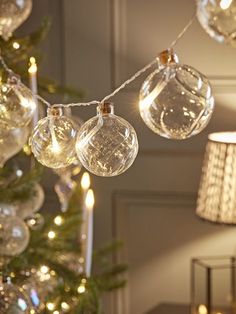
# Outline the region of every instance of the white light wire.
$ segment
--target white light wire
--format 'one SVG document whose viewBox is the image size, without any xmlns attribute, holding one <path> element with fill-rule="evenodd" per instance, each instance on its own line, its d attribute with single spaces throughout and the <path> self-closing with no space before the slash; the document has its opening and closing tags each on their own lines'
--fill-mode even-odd
<svg viewBox="0 0 236 314">
<path fill-rule="evenodd" d="M 118 87 L 111 93 L 103 98 L 101 101 L 95 100 L 88 102 L 75 103 L 63 104 L 56 104 L 52 105 L 42 97 L 40 95 L 36 95 L 37 99 L 41 101 L 43 103 L 48 107 L 62 107 L 66 108 L 73 107 L 85 106 L 96 105 L 103 103 L 113 97 L 128 85 L 130 84 L 136 79 L 143 74 L 148 70 L 157 62 L 157 58 L 153 60 L 137 72 Z M 187 24 L 177 37 L 171 44 L 168 49 L 171 50 L 175 47 L 178 42 L 184 35 L 188 30 L 194 21 L 197 13 L 195 12 Z M 9 68 L 8 67 L 3 58 L 0 50 L 0 62 L 3 66 L 4 70 L 10 74 L 14 74 L 14 72 Z"/>
</svg>

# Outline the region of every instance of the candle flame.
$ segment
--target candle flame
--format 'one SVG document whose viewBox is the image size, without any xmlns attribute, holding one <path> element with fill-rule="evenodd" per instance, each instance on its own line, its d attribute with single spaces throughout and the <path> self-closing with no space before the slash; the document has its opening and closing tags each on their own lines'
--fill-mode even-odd
<svg viewBox="0 0 236 314">
<path fill-rule="evenodd" d="M 37 68 L 36 59 L 34 57 L 30 57 L 29 63 L 29 67 L 28 72 L 31 74 L 37 73 Z"/>
<path fill-rule="evenodd" d="M 81 180 L 81 186 L 83 190 L 85 190 L 89 189 L 90 185 L 90 176 L 88 172 L 84 172 L 84 173 Z"/>
<path fill-rule="evenodd" d="M 202 304 L 200 305 L 199 305 L 198 309 L 198 313 L 201 314 L 208 314 L 208 311 L 206 306 Z"/>
<path fill-rule="evenodd" d="M 92 189 L 89 189 L 86 196 L 85 202 L 87 209 L 91 210 L 93 208 L 95 201 L 94 194 Z"/>
</svg>

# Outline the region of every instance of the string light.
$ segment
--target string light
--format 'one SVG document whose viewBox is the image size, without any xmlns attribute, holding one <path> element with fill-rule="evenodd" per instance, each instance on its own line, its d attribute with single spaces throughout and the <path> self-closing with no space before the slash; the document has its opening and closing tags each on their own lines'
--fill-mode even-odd
<svg viewBox="0 0 236 314">
<path fill-rule="evenodd" d="M 30 61 L 29 59 L 30 63 L 30 66 L 28 70 L 28 72 L 32 74 L 37 72 L 37 68 L 36 59 L 34 57 L 30 57 Z"/>
<path fill-rule="evenodd" d="M 61 226 L 63 224 L 63 220 L 62 216 L 59 215 L 54 218 L 54 222 L 57 226 Z"/>
<path fill-rule="evenodd" d="M 48 237 L 51 241 L 52 240 L 56 237 L 56 233 L 53 231 L 49 231 L 48 233 Z"/>
<path fill-rule="evenodd" d="M 66 311 L 68 311 L 70 308 L 69 304 L 65 302 L 62 302 L 61 304 L 61 308 Z"/>
<path fill-rule="evenodd" d="M 17 50 L 18 49 L 20 48 L 20 44 L 17 42 L 13 42 L 13 45 L 12 43 L 13 48 Z"/>
<path fill-rule="evenodd" d="M 49 311 L 53 311 L 55 308 L 55 304 L 51 302 L 48 302 L 46 305 L 46 306 Z"/>
</svg>

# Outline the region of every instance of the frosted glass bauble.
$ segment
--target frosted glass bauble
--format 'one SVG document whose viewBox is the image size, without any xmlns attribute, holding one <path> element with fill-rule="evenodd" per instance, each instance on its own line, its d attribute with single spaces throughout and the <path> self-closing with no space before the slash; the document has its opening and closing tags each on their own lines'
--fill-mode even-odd
<svg viewBox="0 0 236 314">
<path fill-rule="evenodd" d="M 23 127 L 21 128 L 17 128 L 9 130 L 6 130 L 3 128 L 0 129 L 0 167 L 3 167 L 6 161 L 12 157 L 20 151 L 23 147 L 26 142 L 27 142 L 29 134 L 29 128 L 27 127 Z"/>
<path fill-rule="evenodd" d="M 19 217 L 15 216 L 0 216 L 0 255 L 3 256 L 15 256 L 23 252 L 26 248 L 29 242 L 29 237 L 30 237 L 28 228 L 24 222 Z"/>
<path fill-rule="evenodd" d="M 74 122 L 67 117 L 62 115 L 62 110 L 57 108 L 52 108 L 48 110 L 48 116 L 45 118 L 40 120 L 33 131 L 30 141 L 31 148 L 34 155 L 37 160 L 42 164 L 47 167 L 56 169 L 59 168 L 66 167 L 74 161 L 76 157 L 75 146 L 77 131 L 74 125 Z"/>
<path fill-rule="evenodd" d="M 149 75 L 143 84 L 140 93 L 140 98 L 139 107 L 141 116 L 143 120 L 150 129 L 161 136 L 172 139 L 185 139 L 197 134 L 205 128 L 209 121 L 212 115 L 214 107 L 214 99 L 212 95 L 212 91 L 211 86 L 207 78 L 195 69 L 187 65 L 183 65 L 173 62 L 162 66 Z"/>
<path fill-rule="evenodd" d="M 97 116 L 92 118 L 83 124 L 79 131 L 76 146 L 78 157 L 84 167 L 93 174 L 100 176 L 109 177 L 118 175 L 126 171 L 133 163 L 138 153 L 138 141 L 136 133 L 133 127 L 124 119 L 115 115 L 113 110 L 113 106 L 109 103 L 105 103 L 98 106 L 98 112 Z"/>
<path fill-rule="evenodd" d="M 0 84 L 0 125 L 1 129 L 11 129 L 24 127 L 28 125 L 32 119 L 36 108 L 36 104 L 32 92 L 16 78 L 12 77 L 13 78 L 9 78 L 7 83 Z"/>
<path fill-rule="evenodd" d="M 37 183 L 35 183 L 33 187 L 32 196 L 28 199 L 26 201 L 18 202 L 15 205 L 17 209 L 16 214 L 23 219 L 30 217 L 39 210 L 42 206 L 45 198 L 44 191 L 41 185 Z"/>
<path fill-rule="evenodd" d="M 23 289 L 16 286 L 9 282 L 5 282 L 5 283 L 1 282 L 3 283 L 0 283 L 0 313 L 5 314 L 31 314 L 33 310 L 30 304 L 30 301 L 27 296 Z"/>
<path fill-rule="evenodd" d="M 206 32 L 214 39 L 219 42 L 224 43 L 230 44 L 236 48 L 236 0 L 197 0 L 197 16 L 200 23 Z"/>
</svg>

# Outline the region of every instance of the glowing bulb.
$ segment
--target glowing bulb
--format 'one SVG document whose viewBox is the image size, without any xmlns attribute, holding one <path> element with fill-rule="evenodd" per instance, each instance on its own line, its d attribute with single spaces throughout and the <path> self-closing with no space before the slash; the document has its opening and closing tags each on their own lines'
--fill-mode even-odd
<svg viewBox="0 0 236 314">
<path fill-rule="evenodd" d="M 53 311 L 55 308 L 55 307 L 54 303 L 50 302 L 49 301 L 46 305 L 46 306 L 49 311 Z"/>
<path fill-rule="evenodd" d="M 59 311 L 58 312 L 57 310 L 52 313 L 54 314 L 60 314 Z"/>
<path fill-rule="evenodd" d="M 81 186 L 83 190 L 85 190 L 89 189 L 90 185 L 90 176 L 88 172 L 84 172 L 84 173 L 81 180 Z"/>
<path fill-rule="evenodd" d="M 36 61 L 34 57 L 31 57 L 30 60 L 30 64 L 29 62 L 30 66 L 28 70 L 28 73 L 33 74 L 37 72 L 37 66 Z"/>
<path fill-rule="evenodd" d="M 202 305 L 199 305 L 198 309 L 198 313 L 201 314 L 207 314 L 208 312 L 207 308 L 205 307 L 207 306 L 200 304 Z"/>
<path fill-rule="evenodd" d="M 18 49 L 20 48 L 20 44 L 17 42 L 13 42 L 13 48 L 17 50 Z"/>
<path fill-rule="evenodd" d="M 63 218 L 61 216 L 57 216 L 54 218 L 54 222 L 57 226 L 61 226 L 63 222 Z"/>
<path fill-rule="evenodd" d="M 89 189 L 86 196 L 85 202 L 87 209 L 91 210 L 93 208 L 95 201 L 94 194 L 92 189 Z"/>
<path fill-rule="evenodd" d="M 40 268 L 40 271 L 44 274 L 48 273 L 49 271 L 49 267 L 48 267 L 44 265 Z"/>
<path fill-rule="evenodd" d="M 77 290 L 79 294 L 83 294 L 86 290 L 84 284 L 81 284 L 78 288 Z"/>
<path fill-rule="evenodd" d="M 48 237 L 49 239 L 53 239 L 57 236 L 56 235 L 54 231 L 49 231 L 48 233 Z"/>
<path fill-rule="evenodd" d="M 61 305 L 62 309 L 66 311 L 70 309 L 70 307 L 66 302 L 62 302 Z"/>
<path fill-rule="evenodd" d="M 226 10 L 231 6 L 232 2 L 232 0 L 221 0 L 220 5 L 220 6 L 222 10 Z"/>
</svg>

